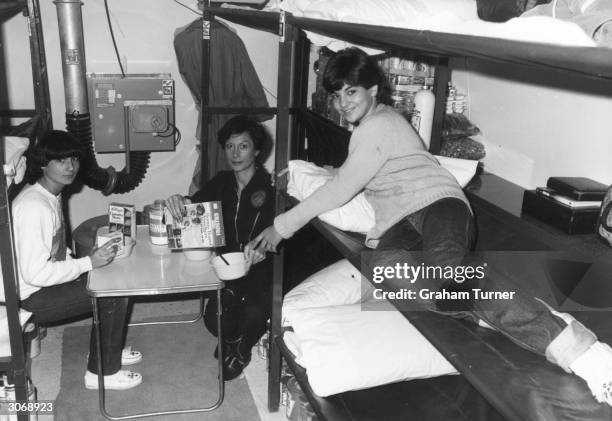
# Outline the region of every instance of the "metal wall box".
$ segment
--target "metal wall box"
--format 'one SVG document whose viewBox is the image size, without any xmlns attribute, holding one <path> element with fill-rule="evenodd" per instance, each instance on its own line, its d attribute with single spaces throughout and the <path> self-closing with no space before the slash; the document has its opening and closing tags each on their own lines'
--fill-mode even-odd
<svg viewBox="0 0 612 421">
<path fill-rule="evenodd" d="M 174 124 L 174 83 L 169 74 L 133 74 L 123 77 L 119 74 L 103 74 L 89 73 L 87 77 L 89 105 L 92 124 L 92 134 L 97 153 L 113 153 L 131 151 L 174 151 L 176 132 Z"/>
</svg>

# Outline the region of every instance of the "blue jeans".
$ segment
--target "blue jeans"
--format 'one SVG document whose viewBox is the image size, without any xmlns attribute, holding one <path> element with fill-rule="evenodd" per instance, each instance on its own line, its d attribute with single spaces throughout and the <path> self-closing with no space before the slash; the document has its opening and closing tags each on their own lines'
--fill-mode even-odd
<svg viewBox="0 0 612 421">
<path fill-rule="evenodd" d="M 520 291 L 508 276 L 498 271 L 489 270 L 484 278 L 460 283 L 445 279 L 419 279 L 412 284 L 404 279 L 385 279 L 385 287 L 389 290 L 407 289 L 416 292 L 416 309 L 440 312 L 455 317 L 471 319 L 475 322 L 482 320 L 520 346 L 542 355 L 567 370 L 570 363 L 595 341 L 594 335 L 577 322 L 570 325 L 550 311 L 548 307 L 540 301 Z M 381 237 L 377 248 L 366 261 L 367 266 L 393 267 L 398 263 L 407 263 L 413 266 L 425 265 L 430 267 L 443 266 L 475 266 L 470 251 L 475 241 L 475 229 L 472 214 L 465 203 L 455 198 L 445 198 L 405 218 L 392 227 Z M 425 287 L 433 290 L 470 291 L 474 288 L 480 288 L 484 291 L 515 291 L 514 300 L 478 300 L 472 294 L 465 300 L 436 300 L 419 298 L 418 290 Z"/>
<path fill-rule="evenodd" d="M 44 287 L 27 298 L 23 300 L 21 304 L 24 309 L 33 313 L 36 322 L 44 324 L 52 324 L 74 318 L 91 315 L 93 310 L 92 299 L 86 291 L 85 279 L 84 278 L 48 287 Z M 101 336 L 101 342 L 103 358 L 103 375 L 113 374 L 120 370 L 122 349 L 124 345 L 128 313 L 128 298 L 99 298 L 99 305 Z M 95 335 L 93 325 L 90 336 L 90 349 L 87 369 L 91 372 L 97 374 L 97 348 L 95 344 Z"/>
</svg>

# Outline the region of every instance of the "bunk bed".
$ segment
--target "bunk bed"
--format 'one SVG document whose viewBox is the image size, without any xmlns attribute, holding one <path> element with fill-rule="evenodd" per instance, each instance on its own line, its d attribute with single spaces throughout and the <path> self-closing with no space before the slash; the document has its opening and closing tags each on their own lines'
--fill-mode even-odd
<svg viewBox="0 0 612 421">
<path fill-rule="evenodd" d="M 28 396 L 27 383 L 29 368 L 29 363 L 23 329 L 26 322 L 31 314 L 20 309 L 17 282 L 17 271 L 15 259 L 9 197 L 11 188 L 14 187 L 13 181 L 20 181 L 25 170 L 25 163 L 22 155 L 29 143 L 27 139 L 14 137 L 10 138 L 0 137 L 2 144 L 0 148 L 0 161 L 3 165 L 4 170 L 0 178 L 0 257 L 1 269 L 0 278 L 2 295 L 0 299 L 0 329 L 2 333 L 0 341 L 0 373 L 6 374 L 9 383 L 15 385 L 15 398 L 19 401 L 27 401 Z M 28 419 L 28 413 L 20 413 L 18 419 L 22 421 Z"/>
<path fill-rule="evenodd" d="M 48 77 L 40 12 L 39 0 L 0 0 L 0 24 L 2 24 L 20 13 L 27 18 L 28 33 L 29 37 L 34 103 L 34 109 L 2 109 L 9 101 L 5 96 L 9 90 L 6 85 L 9 81 L 6 76 L 5 58 L 0 56 L 0 80 L 2 84 L 0 91 L 0 135 L 22 136 L 32 139 L 52 128 L 51 115 L 51 105 L 48 81 Z M 21 124 L 15 125 L 13 119 L 26 119 Z M 0 44 L 4 42 L 0 32 Z"/>
<path fill-rule="evenodd" d="M 498 333 L 461 321 L 431 313 L 407 312 L 403 315 L 462 373 L 461 377 L 411 381 L 321 398 L 311 390 L 306 373 L 295 362 L 281 335 L 283 251 L 275 259 L 269 381 L 269 410 L 277 410 L 279 400 L 280 354 L 286 359 L 319 418 L 323 420 L 388 419 L 424 419 L 509 420 L 571 419 L 592 420 L 608 420 L 612 418 L 612 408 L 595 402 L 585 384 L 575 376 L 567 374 L 541 357 L 520 348 Z M 338 165 L 345 157 L 349 133 L 306 109 L 306 92 L 308 44 L 301 31 L 309 31 L 368 47 L 389 51 L 416 53 L 436 60 L 436 105 L 431 151 L 438 152 L 444 92 L 450 74 L 449 57 L 466 57 L 596 80 L 603 84 L 612 84 L 612 50 L 596 47 L 588 48 L 559 46 L 436 32 L 327 21 L 274 12 L 205 7 L 204 22 L 214 16 L 256 29 L 279 34 L 279 44 L 276 160 L 274 168 L 286 168 L 289 159 L 308 158 L 319 164 Z M 479 232 L 478 248 L 482 250 L 533 250 L 562 251 L 578 256 L 583 253 L 612 261 L 612 250 L 597 242 L 594 235 L 567 236 L 521 213 L 522 188 L 491 174 L 483 174 L 476 177 L 465 190 L 474 208 Z M 328 241 L 359 269 L 364 248 L 362 238 L 339 230 L 317 219 L 310 221 Z M 602 341 L 612 343 L 612 323 L 604 312 L 586 308 L 575 316 L 595 331 Z M 453 402 L 461 406 L 452 414 L 441 415 L 417 411 Z M 279 188 L 276 199 L 277 211 L 281 211 L 295 202 Z M 611 286 L 601 285 L 597 292 L 612 298 Z M 464 399 L 453 401 L 459 389 Z M 399 409 L 400 413 L 390 413 L 388 407 Z M 308 137 L 308 152 L 303 146 Z"/>
<path fill-rule="evenodd" d="M 50 100 L 39 0 L 1 0 L 0 5 L 0 25 L 21 13 L 27 20 L 30 49 L 34 103 L 34 109 L 0 109 L 0 160 L 4 170 L 0 180 L 0 250 L 1 264 L 0 289 L 2 293 L 0 299 L 0 325 L 2 333 L 0 343 L 0 373 L 6 374 L 8 382 L 15 385 L 15 400 L 24 402 L 28 400 L 28 380 L 30 368 L 29 349 L 30 334 L 24 332 L 24 326 L 31 316 L 27 311 L 20 309 L 10 207 L 10 199 L 17 194 L 20 181 L 25 170 L 25 159 L 22 155 L 32 139 L 52 128 Z M 5 57 L 0 57 L 0 92 L 4 95 L 8 92 L 5 62 Z M 27 412 L 21 412 L 16 415 L 19 421 L 31 419 Z M 0 108 L 9 103 L 9 99 L 3 96 L 0 100 Z M 15 125 L 12 119 L 25 119 L 21 124 Z M 4 42 L 0 33 L 0 44 Z"/>
</svg>

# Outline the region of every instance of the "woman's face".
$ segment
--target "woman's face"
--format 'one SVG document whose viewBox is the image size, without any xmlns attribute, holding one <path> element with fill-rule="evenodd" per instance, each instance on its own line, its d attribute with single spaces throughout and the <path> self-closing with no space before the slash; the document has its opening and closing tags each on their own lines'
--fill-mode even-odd
<svg viewBox="0 0 612 421">
<path fill-rule="evenodd" d="M 331 95 L 334 107 L 349 123 L 354 124 L 359 122 L 365 117 L 373 112 L 377 104 L 376 97 L 379 87 L 375 85 L 367 89 L 361 86 L 353 86 L 345 84 L 340 90 L 336 91 Z"/>
<path fill-rule="evenodd" d="M 260 153 L 255 148 L 254 143 L 248 132 L 244 132 L 244 133 L 233 135 L 225 142 L 225 155 L 228 163 L 234 172 L 239 172 L 254 169 L 256 156 Z"/>
</svg>

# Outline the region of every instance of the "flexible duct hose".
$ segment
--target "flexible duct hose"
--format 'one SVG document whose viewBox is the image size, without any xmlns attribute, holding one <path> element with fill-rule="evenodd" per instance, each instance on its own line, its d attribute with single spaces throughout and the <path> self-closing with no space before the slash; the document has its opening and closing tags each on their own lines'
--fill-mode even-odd
<svg viewBox="0 0 612 421">
<path fill-rule="evenodd" d="M 96 161 L 94 147 L 91 134 L 91 122 L 89 114 L 81 115 L 76 115 L 66 114 L 67 131 L 83 144 L 85 148 L 85 156 L 82 163 L 82 169 L 80 175 L 86 185 L 97 190 L 101 190 L 104 195 L 108 195 L 112 193 L 122 194 L 130 191 L 137 187 L 144 178 L 149 164 L 150 154 L 143 152 L 130 152 L 130 169 L 124 168 L 121 172 L 117 173 L 114 167 L 101 168 Z"/>
<path fill-rule="evenodd" d="M 58 18 L 66 110 L 66 119 L 67 131 L 82 143 L 86 151 L 86 155 L 82 166 L 81 177 L 86 185 L 97 190 L 101 190 L 104 195 L 126 193 L 137 187 L 144 178 L 149 164 L 150 154 L 146 152 L 129 152 L 129 169 L 127 166 L 118 173 L 112 166 L 104 169 L 99 166 L 96 160 L 91 130 L 91 122 L 88 106 L 83 30 L 81 8 L 82 4 L 81 0 L 55 0 Z"/>
</svg>

